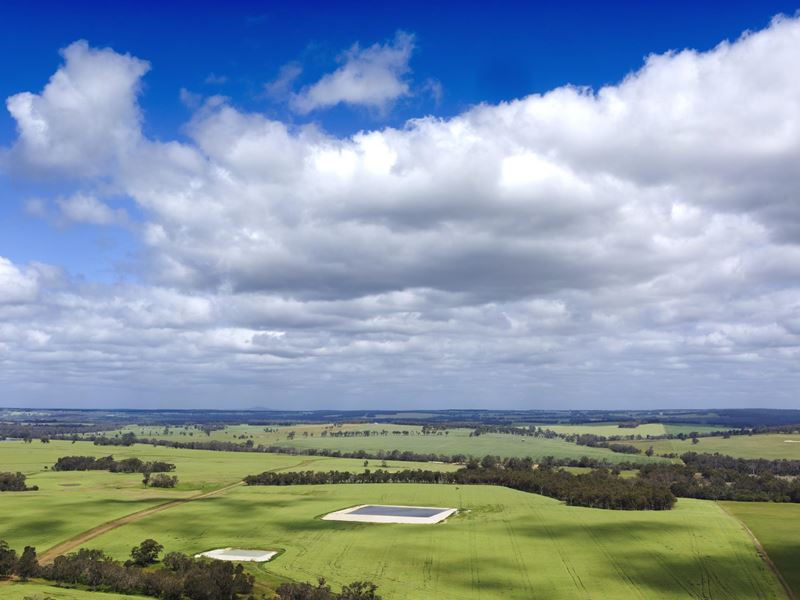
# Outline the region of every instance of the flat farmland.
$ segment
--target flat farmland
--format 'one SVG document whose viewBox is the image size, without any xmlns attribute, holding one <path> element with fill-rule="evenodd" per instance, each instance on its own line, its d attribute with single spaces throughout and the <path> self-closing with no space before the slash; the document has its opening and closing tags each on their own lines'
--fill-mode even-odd
<svg viewBox="0 0 800 600">
<path fill-rule="evenodd" d="M 255 445 L 276 446 L 290 448 L 355 452 L 361 450 L 371 453 L 394 450 L 445 455 L 483 456 L 489 454 L 505 457 L 530 457 L 538 460 L 548 456 L 569 459 L 586 457 L 613 462 L 629 461 L 642 463 L 659 462 L 664 459 L 642 455 L 617 454 L 607 449 L 582 446 L 562 440 L 493 433 L 470 438 L 471 429 L 461 428 L 449 429 L 441 433 L 424 435 L 421 427 L 386 424 L 359 424 L 342 426 L 310 425 L 269 428 L 254 426 L 230 426 L 207 435 L 193 428 L 171 428 L 167 434 L 163 429 L 143 427 L 127 428 L 121 431 L 132 431 L 138 436 L 173 440 L 177 441 L 210 440 L 237 442 L 252 440 Z M 341 434 L 370 431 L 370 436 Z"/>
<path fill-rule="evenodd" d="M 44 600 L 49 598 L 53 600 L 142 600 L 147 597 L 120 594 L 86 591 L 75 589 L 68 589 L 33 582 L 29 583 L 12 583 L 0 586 L 0 597 L 4 600 Z"/>
<path fill-rule="evenodd" d="M 718 453 L 743 458 L 786 459 L 800 460 L 800 434 L 756 434 L 751 436 L 745 435 L 727 437 L 704 437 L 698 438 L 698 444 L 693 444 L 691 440 L 668 439 L 664 440 L 643 441 L 633 441 L 629 443 L 644 449 L 652 445 L 656 454 L 675 453 L 679 455 L 686 452 L 711 453 Z"/>
<path fill-rule="evenodd" d="M 0 464 L 3 471 L 20 471 L 28 475 L 28 485 L 38 485 L 39 491 L 6 493 L 0 494 L 0 537 L 19 550 L 25 545 L 34 545 L 41 551 L 105 522 L 177 499 L 181 499 L 239 482 L 246 475 L 271 470 L 337 470 L 360 471 L 364 469 L 363 460 L 250 453 L 238 453 L 175 449 L 138 445 L 127 447 L 99 447 L 87 442 L 72 443 L 60 441 L 43 444 L 37 441 L 29 444 L 18 442 L 0 442 Z M 118 459 L 135 456 L 145 460 L 162 460 L 176 464 L 175 474 L 179 477 L 179 486 L 174 489 L 144 488 L 141 474 L 110 473 L 105 471 L 55 472 L 48 470 L 60 456 L 71 455 L 105 456 L 111 454 Z M 389 461 L 389 470 L 420 467 L 453 470 L 455 465 Z"/>
<path fill-rule="evenodd" d="M 283 551 L 271 562 L 253 569 L 263 581 L 287 578 L 312 581 L 321 575 L 337 585 L 361 578 L 377 582 L 385 598 L 400 599 L 521 599 L 628 598 L 669 599 L 677 598 L 775 599 L 784 597 L 778 581 L 757 554 L 754 545 L 738 523 L 713 502 L 681 499 L 674 511 L 652 512 L 613 511 L 568 507 L 552 499 L 499 487 L 391 484 L 329 486 L 239 487 L 215 497 L 192 502 L 125 526 L 88 544 L 123 559 L 133 544 L 152 536 L 171 550 L 193 553 L 211 548 L 231 546 Z M 462 512 L 439 525 L 405 525 L 348 523 L 320 520 L 322 514 L 362 503 L 423 505 L 459 508 Z"/>
</svg>

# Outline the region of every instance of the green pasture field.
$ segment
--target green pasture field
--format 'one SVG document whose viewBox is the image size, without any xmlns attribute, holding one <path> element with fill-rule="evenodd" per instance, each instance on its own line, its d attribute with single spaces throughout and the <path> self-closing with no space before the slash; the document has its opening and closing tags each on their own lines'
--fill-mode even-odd
<svg viewBox="0 0 800 600">
<path fill-rule="evenodd" d="M 720 502 L 722 506 L 746 525 L 758 539 L 796 596 L 800 598 L 800 504 L 729 502 Z"/>
<path fill-rule="evenodd" d="M 644 437 L 651 436 L 660 436 L 683 433 L 688 435 L 693 432 L 702 433 L 724 430 L 727 428 L 721 426 L 651 423 L 641 424 L 635 428 L 621 427 L 617 422 L 605 423 L 569 424 L 538 424 L 539 427 L 565 434 L 590 434 L 607 437 L 616 436 L 640 436 Z"/>
<path fill-rule="evenodd" d="M 552 456 L 557 458 L 578 459 L 585 456 L 614 463 L 627 461 L 641 463 L 662 462 L 661 458 L 614 453 L 607 449 L 581 446 L 559 439 L 551 439 L 503 434 L 487 434 L 470 438 L 471 429 L 461 428 L 447 430 L 446 434 L 422 435 L 421 427 L 389 424 L 346 424 L 342 425 L 303 425 L 273 428 L 277 430 L 266 432 L 264 426 L 239 425 L 212 432 L 210 436 L 194 428 L 171 428 L 166 435 L 163 428 L 147 427 L 128 427 L 122 431 L 132 431 L 138 436 L 184 441 L 197 440 L 214 440 L 240 442 L 252 439 L 254 444 L 272 445 L 289 448 L 338 450 L 344 452 L 353 452 L 361 450 L 372 453 L 395 450 L 454 456 L 460 454 L 480 457 L 490 454 L 505 457 L 530 457 L 536 459 Z M 337 437 L 323 436 L 323 431 L 335 432 L 356 430 L 376 432 L 387 431 L 387 435 L 371 435 L 367 437 Z M 293 439 L 289 436 L 292 431 L 295 435 Z"/>
<path fill-rule="evenodd" d="M 82 532 L 108 521 L 172 500 L 219 488 L 240 481 L 244 476 L 270 470 L 337 470 L 362 471 L 364 460 L 254 453 L 239 453 L 176 449 L 138 445 L 127 447 L 99 447 L 87 442 L 71 442 L 56 441 L 46 444 L 36 441 L 29 444 L 7 441 L 0 443 L 0 471 L 20 471 L 28 475 L 28 486 L 38 485 L 40 490 L 28 492 L 8 492 L 0 494 L 0 537 L 19 550 L 25 545 L 32 545 L 41 551 Z M 60 456 L 71 455 L 105 456 L 112 453 L 118 459 L 135 456 L 145 460 L 162 460 L 176 464 L 175 474 L 179 477 L 179 486 L 174 489 L 143 488 L 141 475 L 113 473 L 102 471 L 74 472 L 55 472 L 48 470 Z M 459 467 L 450 464 L 389 461 L 387 470 L 418 468 L 453 470 Z M 372 460 L 375 469 L 381 463 Z"/>
<path fill-rule="evenodd" d="M 27 583 L 14 582 L 0 587 L 0 597 L 4 600 L 25 600 L 25 598 L 32 598 L 36 600 L 44 600 L 49 597 L 55 600 L 142 600 L 146 597 L 111 593 L 94 592 L 75 589 L 68 589 L 31 582 Z"/>
<path fill-rule="evenodd" d="M 602 598 L 676 599 L 680 598 L 775 599 L 783 597 L 779 582 L 762 561 L 740 524 L 711 501 L 681 499 L 673 511 L 616 511 L 569 507 L 552 499 L 500 487 L 399 484 L 366 484 L 333 486 L 239 487 L 220 495 L 186 504 L 148 517 L 93 540 L 87 546 L 101 549 L 122 560 L 134 544 L 152 536 L 169 550 L 190 553 L 226 546 L 279 550 L 283 553 L 265 565 L 248 567 L 264 582 L 287 578 L 313 581 L 321 575 L 336 585 L 362 579 L 375 581 L 386 599 L 549 599 Z M 320 515 L 361 503 L 422 505 L 460 508 L 462 512 L 438 525 L 365 524 L 322 521 Z"/>
<path fill-rule="evenodd" d="M 652 445 L 656 454 L 662 454 L 675 453 L 679 455 L 691 451 L 701 453 L 717 453 L 744 458 L 785 459 L 800 460 L 800 434 L 756 434 L 751 436 L 745 435 L 731 436 L 727 439 L 718 436 L 698 438 L 698 443 L 694 444 L 689 440 L 680 440 L 676 439 L 645 441 L 633 441 L 629 443 L 644 449 Z"/>
</svg>

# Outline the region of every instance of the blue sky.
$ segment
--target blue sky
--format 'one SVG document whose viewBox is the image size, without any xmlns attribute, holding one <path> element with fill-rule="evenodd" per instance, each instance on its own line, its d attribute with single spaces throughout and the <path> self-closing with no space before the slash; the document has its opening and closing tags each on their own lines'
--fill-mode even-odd
<svg viewBox="0 0 800 600">
<path fill-rule="evenodd" d="M 333 134 L 346 135 L 387 125 L 400 126 L 408 119 L 426 115 L 453 116 L 480 102 L 496 103 L 546 91 L 567 84 L 597 88 L 616 81 L 640 67 L 645 56 L 685 48 L 706 50 L 749 29 L 765 27 L 774 15 L 796 11 L 794 3 L 737 1 L 725 3 L 561 2 L 518 3 L 491 10 L 485 2 L 309 3 L 232 2 L 228 3 L 178 2 L 159 6 L 156 13 L 137 2 L 115 2 L 111 10 L 98 10 L 98 2 L 69 2 L 9 2 L 0 7 L 0 22 L 6 24 L 0 40 L 2 55 L 16 58 L 0 63 L 0 96 L 5 98 L 24 90 L 40 89 L 59 62 L 57 51 L 80 39 L 148 60 L 154 65 L 146 77 L 140 103 L 146 116 L 145 130 L 153 139 L 181 139 L 191 111 L 180 99 L 181 88 L 203 96 L 219 94 L 232 98 L 238 106 L 292 122 L 316 122 Z M 416 87 L 431 79 L 441 84 L 441 99 L 425 91 L 394 106 L 387 114 L 346 106 L 301 117 L 265 95 L 263 85 L 277 77 L 280 67 L 291 62 L 302 63 L 304 71 L 297 84 L 312 82 L 336 65 L 336 56 L 356 42 L 367 45 L 388 40 L 400 29 L 416 36 L 416 46 L 411 63 Z M 0 194 L 11 201 L 0 204 L 0 232 L 4 255 L 18 261 L 55 261 L 86 278 L 107 281 L 137 276 L 126 268 L 137 251 L 136 240 L 123 229 L 99 233 L 92 227 L 74 226 L 55 230 L 21 210 L 21 200 L 44 189 L 46 194 L 58 193 L 64 182 L 0 178 Z M 6 112 L 0 119 L 0 142 L 7 146 L 15 139 L 15 122 Z"/>
<path fill-rule="evenodd" d="M 214 406 L 222 392 L 241 406 L 428 406 L 591 407 L 761 404 L 766 381 L 772 406 L 792 405 L 798 380 L 800 310 L 795 299 L 797 242 L 795 87 L 792 78 L 797 6 L 786 2 L 670 3 L 423 3 L 170 3 L 165 5 L 7 2 L 0 11 L 0 72 L 0 94 L 9 104 L 0 114 L 0 289 L 0 381 L 11 391 L 0 403 L 53 405 L 52 385 L 62 390 L 58 403 L 127 406 Z"/>
</svg>

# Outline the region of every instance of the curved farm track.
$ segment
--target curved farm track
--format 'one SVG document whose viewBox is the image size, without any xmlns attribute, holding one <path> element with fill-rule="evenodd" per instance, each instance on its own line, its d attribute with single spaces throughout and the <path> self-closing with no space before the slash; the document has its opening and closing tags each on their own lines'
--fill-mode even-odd
<svg viewBox="0 0 800 600">
<path fill-rule="evenodd" d="M 68 553 L 87 542 L 117 528 L 142 519 L 154 514 L 194 501 L 210 497 L 221 493 L 244 484 L 240 481 L 211 491 L 185 498 L 177 499 L 152 507 L 109 521 L 77 535 L 48 549 L 38 556 L 40 564 L 51 564 L 57 556 Z"/>
</svg>

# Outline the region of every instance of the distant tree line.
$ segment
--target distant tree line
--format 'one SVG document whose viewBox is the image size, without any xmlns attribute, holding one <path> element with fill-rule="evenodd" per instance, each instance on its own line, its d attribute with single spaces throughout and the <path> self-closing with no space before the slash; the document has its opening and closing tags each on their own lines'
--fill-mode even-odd
<svg viewBox="0 0 800 600">
<path fill-rule="evenodd" d="M 742 459 L 716 454 L 699 454 L 691 452 L 681 455 L 684 464 L 655 464 L 642 466 L 637 479 L 667 486 L 675 496 L 714 500 L 763 501 L 800 503 L 800 461 L 752 459 Z"/>
<path fill-rule="evenodd" d="M 79 440 L 79 434 L 94 432 L 95 433 L 102 430 L 115 429 L 118 425 L 110 425 L 101 427 L 97 425 L 75 424 L 38 424 L 16 423 L 0 423 L 0 440 L 9 439 L 16 439 L 29 440 L 53 437 L 67 438 L 72 435 Z"/>
<path fill-rule="evenodd" d="M 146 462 L 134 457 L 118 460 L 113 459 L 113 455 L 103 457 L 83 456 L 68 456 L 60 457 L 52 467 L 52 471 L 109 471 L 115 473 L 163 473 L 175 470 L 175 464 L 159 461 Z"/>
<path fill-rule="evenodd" d="M 538 437 L 551 439 L 560 437 L 562 435 L 550 429 L 534 426 L 535 425 L 527 426 L 501 425 L 496 424 L 492 425 L 488 424 L 484 424 L 475 426 L 470 433 L 470 437 L 479 437 L 479 436 L 492 433 L 514 435 L 526 437 Z"/>
<path fill-rule="evenodd" d="M 630 434 L 611 436 L 604 436 L 586 433 L 563 433 L 554 431 L 545 427 L 529 426 L 495 425 L 479 425 L 470 433 L 470 437 L 475 437 L 489 433 L 497 433 L 527 437 L 533 437 L 549 439 L 561 439 L 567 442 L 589 447 L 605 448 L 617 453 L 632 454 L 639 454 L 643 451 L 635 445 L 618 443 L 622 441 L 646 439 L 660 439 L 674 436 L 658 436 Z M 620 427 L 630 429 L 635 427 L 630 423 L 621 423 Z M 686 437 L 686 434 L 679 434 L 674 437 Z M 700 434 L 690 434 L 695 436 Z"/>
<path fill-rule="evenodd" d="M 38 486 L 34 486 L 28 487 L 26 483 L 26 475 L 20 472 L 0 472 L 0 492 L 29 491 L 35 491 L 39 489 Z"/>
<path fill-rule="evenodd" d="M 575 475 L 559 469 L 544 467 L 534 469 L 531 459 L 509 459 L 503 462 L 484 459 L 481 463 L 472 460 L 466 467 L 454 472 L 444 472 L 418 469 L 390 472 L 381 469 L 359 473 L 335 471 L 323 472 L 306 471 L 302 472 L 265 472 L 259 475 L 248 475 L 244 480 L 247 485 L 301 485 L 363 483 L 411 483 L 477 485 L 496 485 L 555 498 L 564 501 L 569 505 L 622 510 L 669 510 L 676 500 L 668 485 L 643 479 L 623 479 L 605 469 L 598 469 L 586 474 Z"/>
<path fill-rule="evenodd" d="M 137 437 L 134 432 L 127 432 L 118 436 L 108 437 L 103 435 L 99 436 L 91 436 L 91 438 L 94 442 L 95 445 L 104 446 L 120 446 L 129 447 L 138 442 Z"/>
<path fill-rule="evenodd" d="M 569 442 L 592 447 L 604 447 L 616 452 L 635 454 L 642 452 L 639 448 L 631 445 L 611 445 L 615 442 L 637 440 L 658 440 L 663 439 L 696 440 L 702 437 L 720 437 L 729 438 L 733 436 L 738 436 L 773 433 L 800 434 L 800 424 L 762 425 L 699 432 L 695 431 L 671 433 L 665 433 L 660 435 L 627 433 L 623 434 L 606 436 L 586 433 L 563 433 L 539 426 L 500 425 L 482 424 L 474 427 L 469 436 L 477 436 L 489 433 L 499 433 L 530 437 L 559 438 Z M 633 430 L 643 423 L 637 422 L 622 422 L 617 425 L 622 429 Z M 646 423 L 658 421 L 646 421 Z"/>
<path fill-rule="evenodd" d="M 173 448 L 217 451 L 270 453 L 292 455 L 304 455 L 343 458 L 424 462 L 437 462 L 457 464 L 463 464 L 474 457 L 462 453 L 452 454 L 421 453 L 407 450 L 380 450 L 373 452 L 363 450 L 345 451 L 328 449 L 304 448 L 270 445 L 255 445 L 251 439 L 243 443 L 227 441 L 204 440 L 181 441 L 150 438 L 135 438 L 134 443 Z M 559 466 L 601 468 L 606 468 L 614 470 L 637 469 L 642 465 L 637 462 L 622 461 L 612 463 L 607 460 L 588 457 L 572 458 L 558 458 L 547 456 L 539 459 L 539 463 L 548 466 Z M 101 442 L 93 436 L 88 436 L 84 439 L 99 445 L 114 445 L 119 438 L 102 438 Z M 127 440 L 118 445 L 130 445 Z"/>
</svg>

